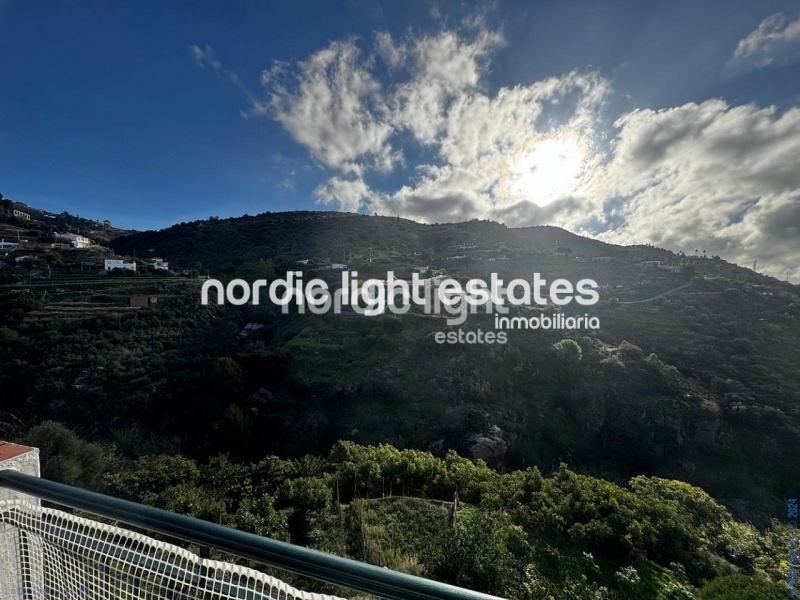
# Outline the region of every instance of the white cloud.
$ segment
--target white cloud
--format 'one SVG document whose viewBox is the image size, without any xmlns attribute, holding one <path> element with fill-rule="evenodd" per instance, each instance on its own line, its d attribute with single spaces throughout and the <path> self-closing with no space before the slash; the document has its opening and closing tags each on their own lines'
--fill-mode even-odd
<svg viewBox="0 0 800 600">
<path fill-rule="evenodd" d="M 381 85 L 359 58 L 359 50 L 353 40 L 335 42 L 296 65 L 295 71 L 287 76 L 285 68 L 274 68 L 262 74 L 262 81 L 268 89 L 268 102 L 255 105 L 256 112 L 263 112 L 267 106 L 273 117 L 300 143 L 307 147 L 315 159 L 328 167 L 358 174 L 366 165 L 355 162 L 359 159 L 386 170 L 401 156 L 387 143 L 393 128 L 382 115 L 386 112 L 381 95 Z"/>
<path fill-rule="evenodd" d="M 489 218 L 513 225 L 554 224 L 618 243 L 649 243 L 690 253 L 697 247 L 749 266 L 755 260 L 770 274 L 800 280 L 800 110 L 733 106 L 719 99 L 662 110 L 635 110 L 621 116 L 612 125 L 604 116 L 611 83 L 597 73 L 578 71 L 522 85 L 489 91 L 485 82 L 492 56 L 504 43 L 501 35 L 475 22 L 460 28 L 395 40 L 387 33 L 377 33 L 368 54 L 353 40 L 337 41 L 295 65 L 277 64 L 263 75 L 267 98 L 253 103 L 253 112 L 270 114 L 332 174 L 316 191 L 316 201 L 350 211 L 364 210 L 433 222 Z M 793 22 L 768 20 L 739 45 L 737 61 L 774 53 L 796 35 Z M 399 166 L 412 167 L 411 175 L 398 173 Z M 374 177 L 376 171 L 393 172 L 392 177 Z M 613 215 L 603 212 L 613 202 Z M 609 143 L 605 131 L 614 133 Z"/>
<path fill-rule="evenodd" d="M 221 79 L 235 85 L 248 99 L 253 100 L 252 96 L 235 73 L 223 67 L 222 63 L 218 58 L 214 50 L 206 44 L 203 48 L 196 45 L 190 45 L 189 50 L 190 56 L 197 66 L 210 69 Z"/>
<path fill-rule="evenodd" d="M 638 110 L 624 116 L 615 123 L 619 129 L 613 159 L 597 189 L 601 196 L 628 198 L 621 210 L 623 225 L 602 235 L 603 239 L 618 243 L 650 243 L 691 253 L 697 247 L 749 266 L 756 259 L 765 271 L 776 276 L 800 280 L 800 108 L 793 108 L 781 114 L 774 107 L 762 108 L 752 105 L 731 107 L 721 99 L 658 111 Z"/>
<path fill-rule="evenodd" d="M 343 179 L 339 177 L 332 177 L 324 184 L 318 187 L 316 191 L 316 196 L 319 202 L 323 204 L 337 204 L 340 209 L 351 212 L 356 212 L 370 195 L 369 189 L 365 182 L 360 178 L 352 179 Z"/>
<path fill-rule="evenodd" d="M 255 97 L 244 84 L 236 73 L 224 67 L 223 63 L 217 56 L 215 51 L 210 46 L 206 45 L 202 48 L 197 45 L 190 45 L 188 48 L 190 57 L 197 66 L 204 69 L 208 69 L 214 72 L 219 79 L 235 86 L 253 108 L 248 112 L 240 111 L 243 117 L 247 118 L 251 114 L 264 114 L 265 112 L 262 101 Z"/>
<path fill-rule="evenodd" d="M 402 45 L 396 45 L 388 32 L 378 32 L 375 36 L 375 45 L 377 55 L 382 58 L 391 69 L 396 69 L 400 67 L 405 63 L 407 56 L 407 48 Z"/>
<path fill-rule="evenodd" d="M 467 38 L 452 31 L 444 31 L 438 34 L 410 40 L 408 46 L 396 51 L 402 52 L 410 63 L 411 77 L 392 91 L 389 104 L 392 110 L 392 119 L 402 128 L 409 130 L 420 143 L 434 144 L 446 121 L 448 104 L 457 98 L 476 93 L 490 53 L 503 42 L 500 35 L 480 27 L 472 37 Z"/>
<path fill-rule="evenodd" d="M 766 17 L 757 28 L 740 41 L 734 52 L 731 64 L 744 69 L 760 68 L 775 63 L 791 62 L 800 59 L 800 18 L 791 21 L 785 14 L 779 13 Z"/>
</svg>

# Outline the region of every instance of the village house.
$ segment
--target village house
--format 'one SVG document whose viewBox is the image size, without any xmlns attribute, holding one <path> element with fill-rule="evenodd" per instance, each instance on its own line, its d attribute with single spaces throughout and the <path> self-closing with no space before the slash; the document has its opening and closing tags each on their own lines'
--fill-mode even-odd
<svg viewBox="0 0 800 600">
<path fill-rule="evenodd" d="M 346 264 L 337 263 L 333 263 L 331 266 L 332 269 L 337 270 L 344 270 L 348 269 Z"/>
<path fill-rule="evenodd" d="M 4 240 L 0 240 L 0 251 L 10 250 L 14 250 L 17 249 L 18 245 L 16 242 L 5 242 Z"/>
<path fill-rule="evenodd" d="M 104 259 L 104 265 L 105 271 L 111 271 L 117 269 L 122 269 L 127 270 L 136 271 L 136 262 L 127 263 L 122 259 Z"/>
<path fill-rule="evenodd" d="M 0 194 L 0 215 L 8 217 L 17 218 L 25 220 L 30 220 L 30 215 L 17 209 L 15 204 L 13 201 L 5 199 L 4 200 Z"/>
<path fill-rule="evenodd" d="M 71 246 L 75 248 L 86 248 L 91 247 L 92 243 L 90 239 L 80 235 L 72 233 L 56 233 L 55 236 L 57 239 L 61 239 L 68 240 Z"/>
<path fill-rule="evenodd" d="M 168 266 L 168 262 L 161 258 L 157 257 L 153 257 L 151 265 L 154 269 L 167 271 L 169 270 Z"/>
</svg>

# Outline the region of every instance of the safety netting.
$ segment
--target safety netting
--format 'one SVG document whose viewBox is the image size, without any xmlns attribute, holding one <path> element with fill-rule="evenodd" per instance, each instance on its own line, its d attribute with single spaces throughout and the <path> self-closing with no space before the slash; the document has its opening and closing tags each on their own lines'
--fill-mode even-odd
<svg viewBox="0 0 800 600">
<path fill-rule="evenodd" d="M 181 547 L 112 525 L 73 515 L 57 509 L 44 508 L 23 500 L 0 501 L 0 599 L 5 600 L 110 600 L 114 599 L 135 600 L 342 600 L 334 596 L 300 591 L 280 580 L 246 566 L 201 557 Z"/>
</svg>

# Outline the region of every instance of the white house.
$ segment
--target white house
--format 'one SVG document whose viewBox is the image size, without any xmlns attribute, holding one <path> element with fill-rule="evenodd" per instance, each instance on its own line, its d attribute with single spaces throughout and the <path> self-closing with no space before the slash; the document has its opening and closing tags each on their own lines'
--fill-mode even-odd
<svg viewBox="0 0 800 600">
<path fill-rule="evenodd" d="M 344 270 L 348 269 L 346 264 L 337 263 L 333 263 L 331 267 L 332 269 L 339 270 Z"/>
<path fill-rule="evenodd" d="M 438 287 L 443 279 L 445 279 L 445 275 L 441 274 L 438 274 L 431 277 L 423 279 L 418 280 L 423 283 L 430 282 L 433 287 Z"/>
<path fill-rule="evenodd" d="M 168 262 L 161 258 L 153 257 L 152 260 L 152 265 L 155 269 L 168 271 L 169 270 L 168 266 Z"/>
<path fill-rule="evenodd" d="M 123 269 L 127 270 L 136 271 L 136 262 L 127 263 L 121 259 L 105 259 L 105 270 L 109 271 L 117 269 Z"/>
<path fill-rule="evenodd" d="M 16 242 L 5 242 L 4 240 L 0 240 L 0 251 L 5 250 L 13 250 L 17 249 L 18 245 Z"/>
<path fill-rule="evenodd" d="M 90 239 L 80 235 L 72 233 L 57 233 L 56 237 L 68 240 L 73 247 L 78 248 L 86 248 L 90 247 L 92 243 Z"/>
</svg>

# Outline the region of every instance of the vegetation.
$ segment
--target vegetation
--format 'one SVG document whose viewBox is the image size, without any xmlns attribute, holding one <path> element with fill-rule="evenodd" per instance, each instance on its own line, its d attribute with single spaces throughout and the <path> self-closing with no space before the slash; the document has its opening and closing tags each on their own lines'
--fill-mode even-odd
<svg viewBox="0 0 800 600">
<path fill-rule="evenodd" d="M 274 306 L 200 307 L 197 278 L 150 272 L 99 275 L 96 261 L 112 251 L 24 251 L 0 257 L 0 420 L 3 437 L 42 447 L 44 476 L 367 561 L 515 598 L 683 598 L 768 597 L 785 576 L 785 531 L 776 520 L 800 473 L 800 346 L 800 289 L 713 258 L 689 258 L 651 247 L 617 248 L 549 227 L 515 230 L 487 222 L 424 226 L 400 219 L 328 213 L 284 213 L 182 224 L 166 230 L 110 238 L 116 252 L 140 260 L 162 255 L 176 270 L 222 278 L 274 278 L 294 269 L 335 283 L 340 275 L 326 267 L 341 260 L 366 279 L 392 270 L 403 278 L 422 266 L 460 278 L 475 277 L 588 277 L 609 285 L 597 306 L 521 309 L 598 316 L 602 327 L 594 332 L 508 331 L 508 344 L 478 347 L 437 345 L 432 334 L 447 329 L 444 319 L 414 311 L 402 316 L 281 314 Z M 494 330 L 492 316 L 471 315 L 461 328 Z M 131 295 L 157 296 L 159 302 L 139 309 L 129 306 Z M 661 261 L 675 270 L 643 266 L 644 261 Z M 469 260 L 447 258 L 467 252 Z"/>
<path fill-rule="evenodd" d="M 427 452 L 340 442 L 323 458 L 308 456 L 287 461 L 272 455 L 253 463 L 235 462 L 222 453 L 201 464 L 183 456 L 156 454 L 126 460 L 105 447 L 81 441 L 73 433 L 51 422 L 32 428 L 28 441 L 45 441 L 54 435 L 64 447 L 63 454 L 43 453 L 43 468 L 51 479 L 87 483 L 104 492 L 274 538 L 307 545 L 336 554 L 510 598 L 694 598 L 726 598 L 736 591 L 743 598 L 781 598 L 782 554 L 787 532 L 777 521 L 765 532 L 737 520 L 700 488 L 676 481 L 640 476 L 621 486 L 572 471 L 563 464 L 547 477 L 534 467 L 505 474 L 450 452 L 440 459 Z M 100 463 L 105 471 L 100 481 L 95 476 Z"/>
</svg>

